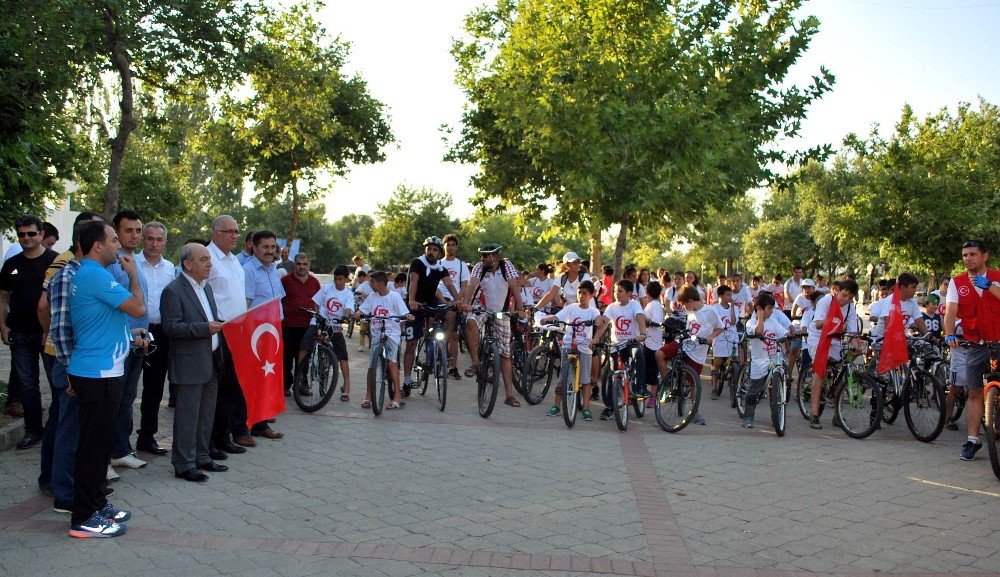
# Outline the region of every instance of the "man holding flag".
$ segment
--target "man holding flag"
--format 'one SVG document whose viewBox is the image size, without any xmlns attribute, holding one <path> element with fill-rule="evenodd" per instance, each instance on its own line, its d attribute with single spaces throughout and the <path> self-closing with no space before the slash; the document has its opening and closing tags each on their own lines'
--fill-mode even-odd
<svg viewBox="0 0 1000 577">
<path fill-rule="evenodd" d="M 980 423 L 984 414 L 984 376 L 989 371 L 990 351 L 988 346 L 982 346 L 980 342 L 1000 342 L 1000 271 L 987 268 L 988 250 L 983 241 L 973 240 L 962 244 L 962 260 L 968 272 L 954 276 L 947 290 L 944 328 L 945 340 L 950 347 L 957 347 L 959 338 L 956 334 L 956 321 L 961 320 L 964 341 L 971 343 L 966 355 L 966 374 L 968 438 L 960 454 L 960 460 L 971 461 L 982 446 L 979 436 Z"/>
<path fill-rule="evenodd" d="M 814 361 L 813 367 L 814 375 L 811 398 L 812 403 L 810 425 L 814 429 L 822 429 L 819 419 L 819 414 L 822 390 L 825 379 L 828 359 L 839 360 L 842 345 L 840 336 L 847 332 L 857 332 L 859 324 L 854 300 L 858 293 L 858 285 L 854 280 L 844 280 L 837 291 L 823 297 L 817 302 L 813 321 L 808 328 L 807 346 L 811 357 Z"/>
</svg>

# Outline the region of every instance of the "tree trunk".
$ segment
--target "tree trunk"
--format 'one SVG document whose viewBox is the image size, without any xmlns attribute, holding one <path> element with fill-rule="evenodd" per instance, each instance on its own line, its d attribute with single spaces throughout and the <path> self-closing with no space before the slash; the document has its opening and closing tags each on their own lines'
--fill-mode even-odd
<svg viewBox="0 0 1000 577">
<path fill-rule="evenodd" d="M 602 258 L 603 247 L 601 240 L 601 231 L 598 229 L 591 233 L 590 248 L 590 254 L 591 274 L 597 278 L 601 278 L 603 265 Z"/>
<path fill-rule="evenodd" d="M 625 215 L 620 222 L 620 231 L 615 245 L 614 267 L 615 271 L 614 278 L 616 282 L 622 278 L 624 253 L 626 248 L 628 227 L 630 222 L 629 216 Z"/>
<path fill-rule="evenodd" d="M 136 122 L 133 115 L 133 78 L 128 57 L 120 41 L 120 35 L 116 18 L 109 8 L 105 6 L 104 13 L 105 29 L 109 52 L 113 65 L 121 80 L 122 98 L 120 102 L 121 114 L 116 135 L 111 142 L 111 156 L 105 195 L 104 217 L 110 222 L 118 211 L 119 199 L 119 185 L 124 154 L 129 136 L 136 128 Z"/>
<path fill-rule="evenodd" d="M 729 278 L 733 269 L 733 260 L 730 256 L 725 259 L 725 277 Z"/>
<path fill-rule="evenodd" d="M 299 218 L 299 202 L 297 186 L 297 178 L 292 177 L 291 184 L 291 189 L 292 193 L 291 198 L 291 217 L 287 243 L 286 245 L 291 251 L 291 245 L 296 235 Z"/>
</svg>

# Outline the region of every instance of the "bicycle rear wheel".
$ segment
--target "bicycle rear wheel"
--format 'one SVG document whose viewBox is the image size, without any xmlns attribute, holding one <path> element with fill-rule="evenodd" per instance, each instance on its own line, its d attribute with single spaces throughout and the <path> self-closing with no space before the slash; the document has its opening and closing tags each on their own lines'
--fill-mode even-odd
<svg viewBox="0 0 1000 577">
<path fill-rule="evenodd" d="M 582 393 L 576 390 L 575 376 L 579 360 L 575 355 L 569 355 L 566 362 L 562 364 L 562 369 L 560 373 L 560 383 L 563 391 L 562 402 L 562 411 L 565 424 L 569 427 L 574 426 L 578 410 L 578 398 Z"/>
<path fill-rule="evenodd" d="M 299 408 L 305 412 L 315 412 L 327 404 L 335 392 L 338 379 L 338 364 L 331 348 L 321 344 L 317 344 L 311 354 L 297 366 L 294 382 L 292 389 L 294 401 Z"/>
<path fill-rule="evenodd" d="M 911 378 L 904 390 L 902 399 L 904 416 L 909 429 L 916 439 L 926 443 L 931 442 L 937 438 L 944 427 L 946 406 L 943 387 L 932 374 L 922 369 L 913 369 Z"/>
<path fill-rule="evenodd" d="M 984 418 L 985 422 L 986 442 L 991 465 L 995 476 L 1000 480 L 1000 388 L 993 386 L 987 392 L 985 400 L 985 411 Z"/>
<path fill-rule="evenodd" d="M 620 431 L 625 432 L 628 426 L 628 406 L 625 399 L 625 381 L 621 372 L 615 372 L 611 374 L 609 381 L 609 395 L 616 424 Z"/>
<path fill-rule="evenodd" d="M 373 413 L 377 416 L 383 412 L 385 401 L 388 379 L 389 381 L 388 368 L 388 362 L 385 356 L 387 352 L 384 345 L 379 345 L 379 349 L 375 355 L 375 363 L 372 369 L 369 373 L 369 394 L 371 401 L 371 406 Z"/>
<path fill-rule="evenodd" d="M 440 343 L 435 346 L 434 354 L 435 358 L 432 364 L 437 397 L 438 407 L 442 413 L 445 409 L 447 397 L 448 362 L 447 347 Z"/>
<path fill-rule="evenodd" d="M 498 380 L 500 376 L 500 362 L 499 353 L 495 346 L 491 346 L 487 353 L 485 348 L 482 349 L 485 354 L 480 354 L 480 366 L 478 378 L 478 393 L 477 398 L 480 417 L 488 418 L 493 411 L 498 393 Z"/>
<path fill-rule="evenodd" d="M 700 380 L 692 368 L 682 364 L 678 374 L 672 367 L 658 389 L 654 411 L 657 422 L 664 431 L 675 433 L 680 431 L 692 422 L 700 404 L 701 392 L 701 385 Z"/>
<path fill-rule="evenodd" d="M 879 390 L 879 386 L 870 375 L 859 372 L 844 371 L 844 375 L 835 385 L 834 410 L 840 427 L 847 435 L 857 439 L 862 439 L 868 437 L 878 428 L 882 410 L 882 397 Z"/>
<path fill-rule="evenodd" d="M 770 386 L 769 397 L 772 422 L 775 432 L 779 437 L 784 436 L 786 423 L 786 400 L 785 395 L 786 391 L 785 382 L 785 377 L 780 371 L 776 371 L 772 376 Z"/>
</svg>

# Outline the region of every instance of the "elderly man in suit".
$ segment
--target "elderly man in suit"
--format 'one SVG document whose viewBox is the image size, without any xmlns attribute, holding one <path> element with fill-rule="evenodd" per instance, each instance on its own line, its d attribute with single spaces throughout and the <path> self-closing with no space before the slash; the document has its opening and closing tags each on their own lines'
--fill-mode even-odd
<svg viewBox="0 0 1000 577">
<path fill-rule="evenodd" d="M 171 341 L 168 362 L 170 379 L 177 387 L 177 401 L 174 415 L 172 461 L 176 477 L 195 482 L 208 480 L 208 476 L 198 469 L 216 472 L 227 471 L 228 467 L 214 461 L 210 452 L 210 444 L 218 387 L 218 372 L 222 365 L 221 328 L 212 288 L 207 283 L 212 264 L 208 248 L 191 242 L 182 248 L 180 254 L 182 274 L 168 284 L 162 292 L 160 306 L 162 330 Z"/>
</svg>

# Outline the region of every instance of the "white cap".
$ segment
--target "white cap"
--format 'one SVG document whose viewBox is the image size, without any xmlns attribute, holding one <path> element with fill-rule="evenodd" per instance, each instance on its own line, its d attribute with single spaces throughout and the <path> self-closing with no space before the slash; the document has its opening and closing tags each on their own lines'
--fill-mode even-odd
<svg viewBox="0 0 1000 577">
<path fill-rule="evenodd" d="M 577 253 L 570 251 L 565 254 L 562 261 L 564 263 L 569 263 L 575 261 L 582 261 L 581 257 Z"/>
<path fill-rule="evenodd" d="M 815 282 L 811 279 L 804 279 L 801 283 L 802 288 L 803 287 L 814 287 L 815 289 L 816 285 Z"/>
</svg>

